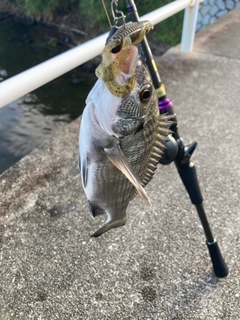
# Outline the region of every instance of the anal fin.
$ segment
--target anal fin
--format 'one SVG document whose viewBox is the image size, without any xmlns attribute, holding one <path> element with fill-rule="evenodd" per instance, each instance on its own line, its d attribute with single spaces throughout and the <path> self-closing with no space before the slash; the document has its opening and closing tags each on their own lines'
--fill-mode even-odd
<svg viewBox="0 0 240 320">
<path fill-rule="evenodd" d="M 90 213 L 94 219 L 97 216 L 105 214 L 105 210 L 102 209 L 98 207 L 89 201 L 88 200 L 89 209 Z"/>
</svg>

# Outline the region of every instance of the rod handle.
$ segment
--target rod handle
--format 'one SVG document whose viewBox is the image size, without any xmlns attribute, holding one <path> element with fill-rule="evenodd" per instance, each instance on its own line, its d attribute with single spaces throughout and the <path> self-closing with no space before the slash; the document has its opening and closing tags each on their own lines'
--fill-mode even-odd
<svg viewBox="0 0 240 320">
<path fill-rule="evenodd" d="M 215 242 L 206 242 L 209 252 L 212 262 L 215 275 L 222 278 L 227 276 L 229 272 L 228 268 L 224 260 L 220 251 L 220 249 L 216 240 L 213 241 Z"/>
</svg>

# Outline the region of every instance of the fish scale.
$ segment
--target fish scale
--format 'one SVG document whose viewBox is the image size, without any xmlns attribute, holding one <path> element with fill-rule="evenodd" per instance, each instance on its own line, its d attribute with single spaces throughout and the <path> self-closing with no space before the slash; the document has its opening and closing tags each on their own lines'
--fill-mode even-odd
<svg viewBox="0 0 240 320">
<path fill-rule="evenodd" d="M 129 203 L 138 192 L 147 204 L 153 209 L 149 199 L 143 187 L 147 185 L 154 175 L 166 142 L 170 124 L 166 116 L 160 116 L 158 108 L 158 102 L 148 70 L 144 62 L 134 54 L 131 59 L 136 59 L 135 67 L 132 71 L 135 77 L 134 85 L 127 96 L 115 96 L 103 80 L 98 80 L 89 94 L 82 117 L 79 142 L 80 148 L 80 167 L 84 190 L 89 202 L 89 209 L 93 217 L 103 213 L 107 213 L 107 221 L 92 236 L 96 237 L 111 229 L 124 225 L 126 221 L 126 210 Z M 143 90 L 149 90 L 146 100 L 141 100 Z M 126 59 L 125 54 L 121 58 Z M 105 72 L 103 67 L 102 72 Z"/>
</svg>

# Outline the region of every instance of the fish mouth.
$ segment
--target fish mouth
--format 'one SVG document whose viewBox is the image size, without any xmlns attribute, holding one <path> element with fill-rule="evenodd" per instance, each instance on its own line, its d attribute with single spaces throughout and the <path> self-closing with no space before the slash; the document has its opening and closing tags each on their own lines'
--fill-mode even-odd
<svg viewBox="0 0 240 320">
<path fill-rule="evenodd" d="M 136 72 L 138 56 L 138 49 L 132 45 L 138 45 L 143 39 L 146 33 L 148 33 L 153 27 L 149 21 L 141 21 L 134 23 L 130 23 L 123 26 L 114 31 L 114 34 L 107 39 L 107 43 L 102 52 L 102 61 L 95 71 L 96 76 L 103 81 L 112 94 L 117 97 L 122 98 L 130 94 L 134 87 L 136 78 Z"/>
<path fill-rule="evenodd" d="M 134 74 L 136 68 L 138 57 L 138 49 L 134 46 L 132 45 L 130 48 L 128 56 L 126 60 L 122 65 L 121 67 L 121 71 L 119 75 L 115 80 L 117 83 L 123 86 L 126 85 L 130 78 L 132 78 Z M 117 53 L 118 54 L 113 54 L 116 56 L 119 54 Z"/>
<path fill-rule="evenodd" d="M 111 53 L 111 47 L 106 46 L 102 53 L 102 60 L 101 64 L 97 67 L 96 72 L 96 76 L 105 83 L 111 93 L 115 96 L 122 98 L 130 93 L 133 88 L 135 83 L 137 62 L 138 60 L 138 48 L 131 44 L 131 38 L 123 38 L 123 45 L 120 51 L 115 53 Z"/>
</svg>

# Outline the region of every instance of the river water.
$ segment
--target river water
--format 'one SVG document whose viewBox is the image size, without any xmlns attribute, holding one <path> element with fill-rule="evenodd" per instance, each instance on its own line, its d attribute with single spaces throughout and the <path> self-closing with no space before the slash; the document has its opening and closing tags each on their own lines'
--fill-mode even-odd
<svg viewBox="0 0 240 320">
<path fill-rule="evenodd" d="M 84 107 L 86 97 L 96 79 L 94 75 L 77 68 L 49 83 L 0 109 L 0 174 L 41 144 L 52 135 L 55 129 L 68 123 L 75 119 L 81 114 Z M 46 60 L 56 55 L 61 52 L 63 48 L 59 48 L 56 43 L 56 39 L 48 36 L 48 27 L 40 25 L 24 23 L 13 18 L 6 18 L 0 22 L 0 82 Z M 66 41 L 70 40 L 66 36 Z"/>
</svg>

